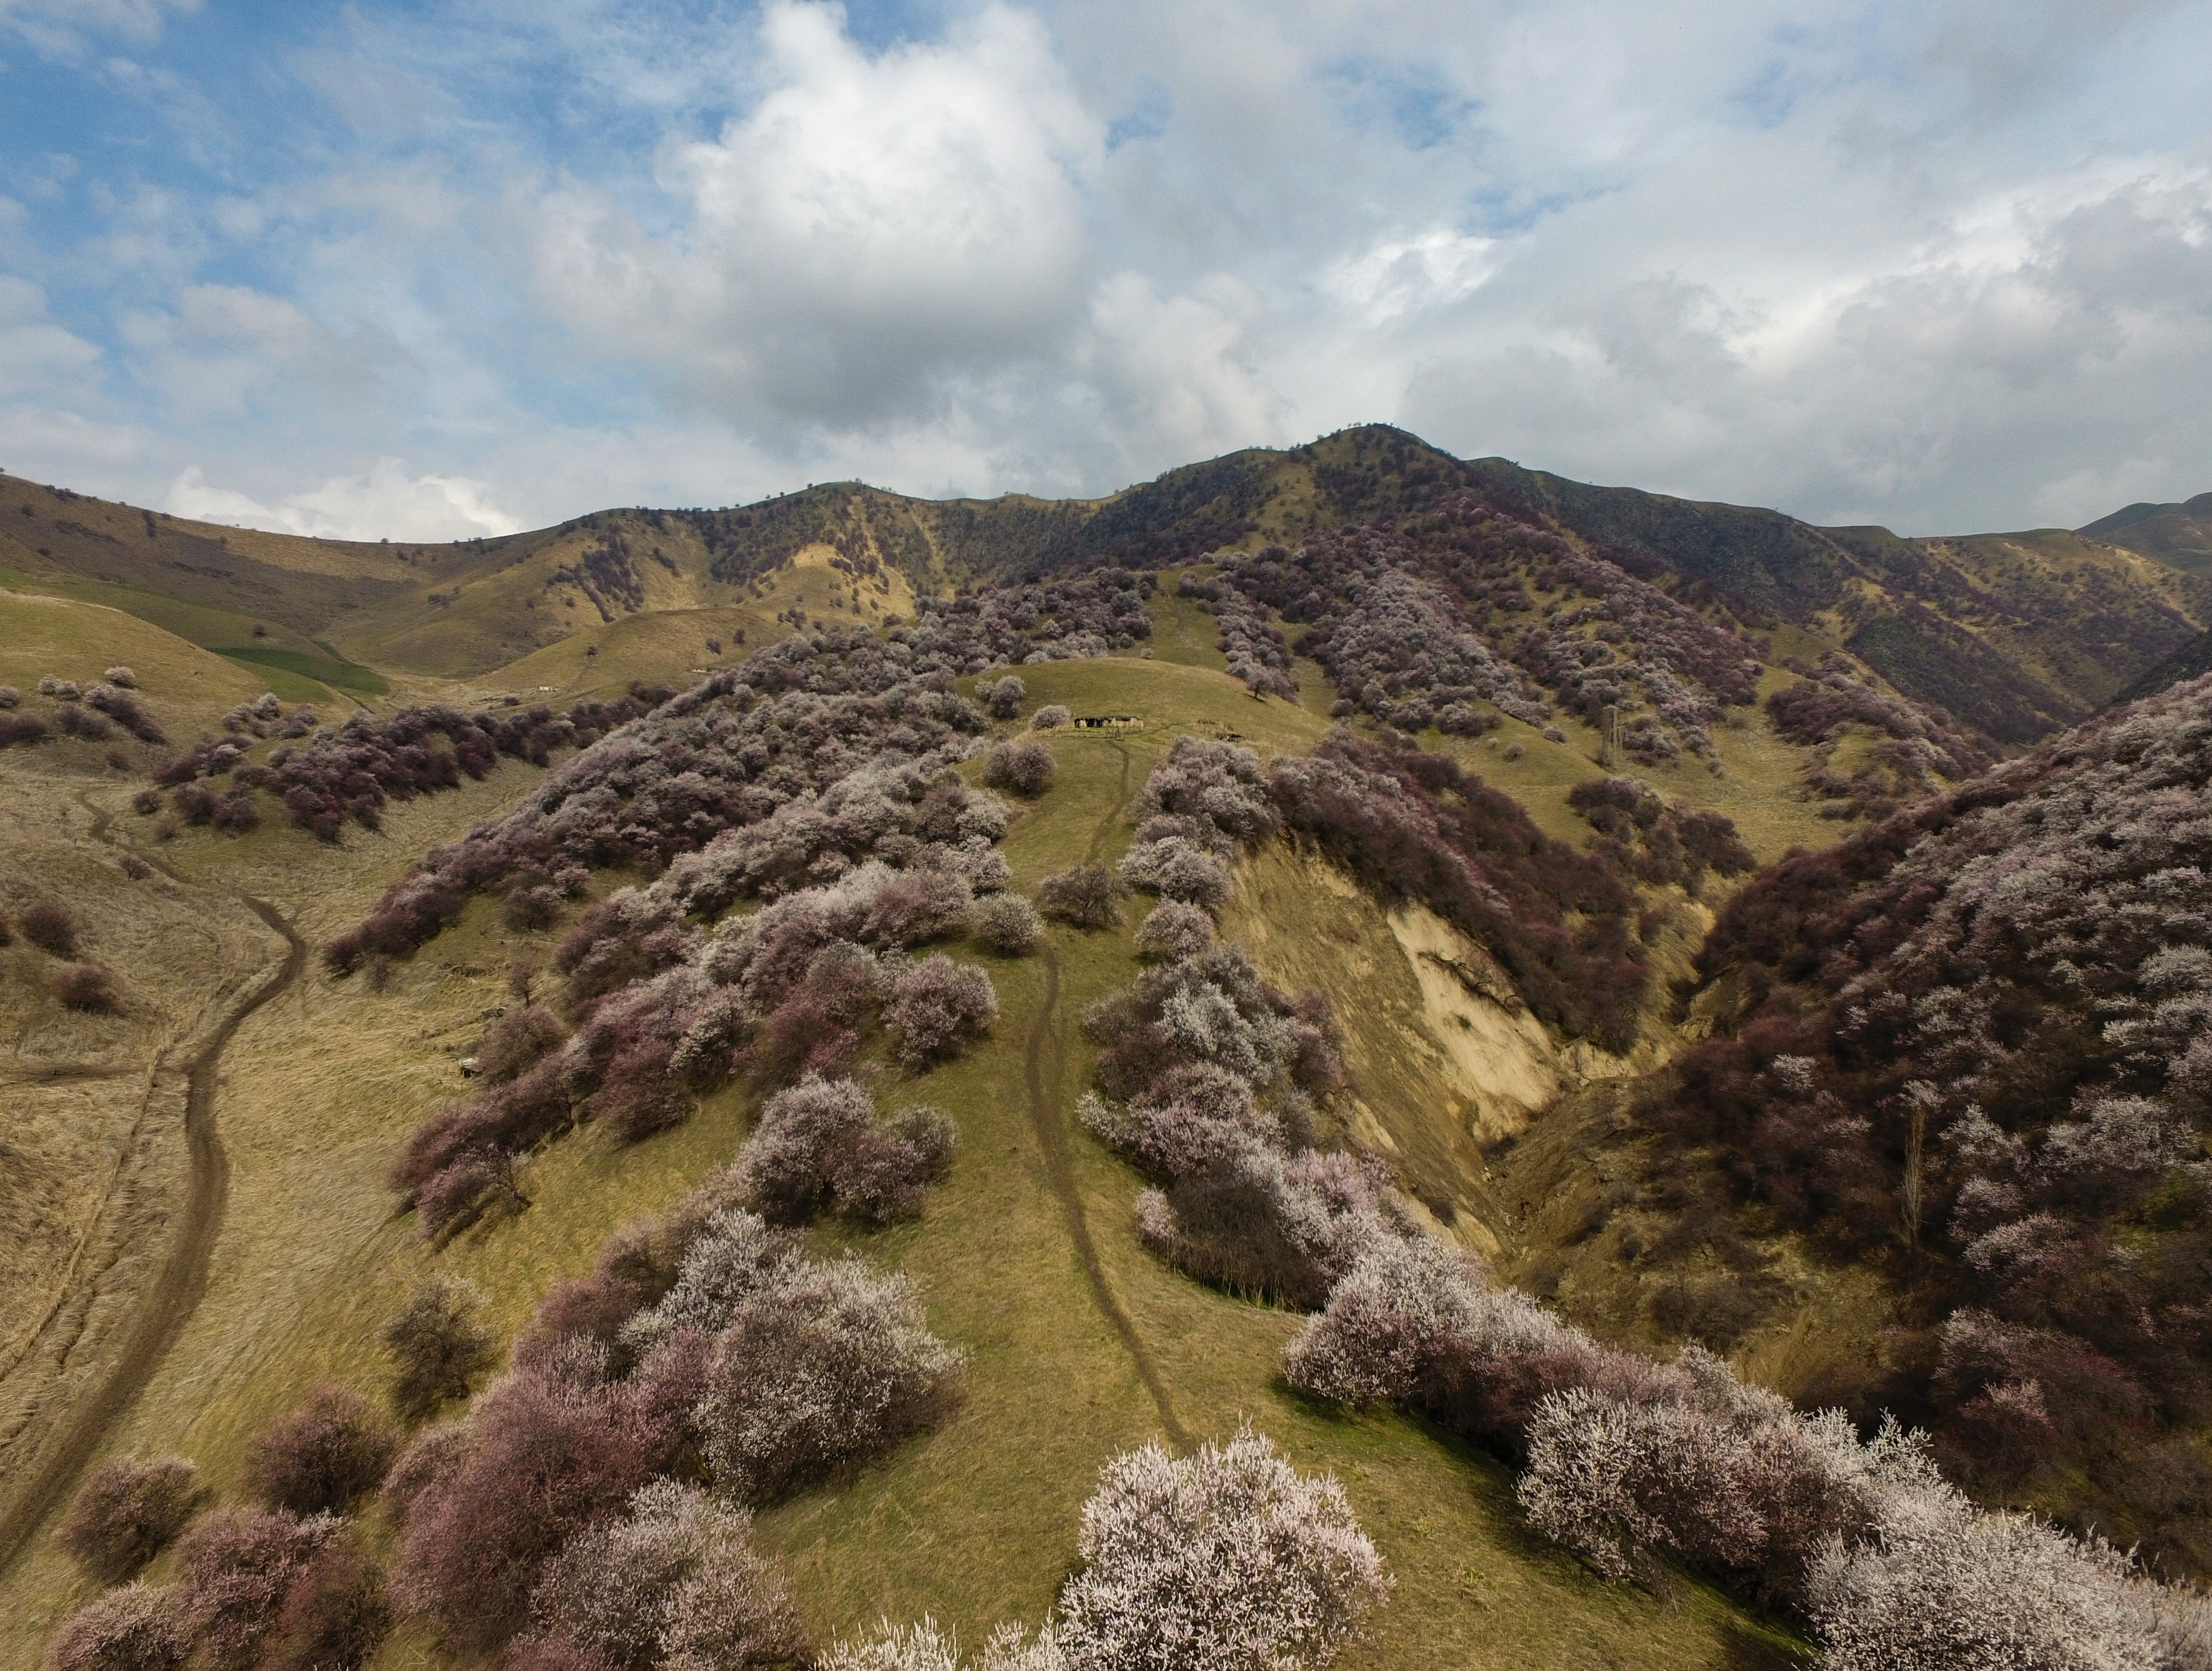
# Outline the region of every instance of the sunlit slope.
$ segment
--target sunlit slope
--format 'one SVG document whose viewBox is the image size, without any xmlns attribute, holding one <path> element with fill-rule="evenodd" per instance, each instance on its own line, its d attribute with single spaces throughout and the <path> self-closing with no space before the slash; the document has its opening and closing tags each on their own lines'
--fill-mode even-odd
<svg viewBox="0 0 2212 1671">
<path fill-rule="evenodd" d="M 1761 630 L 1803 637 L 1802 650 L 1847 646 L 1910 698 L 1942 706 L 2004 744 L 2024 744 L 2093 710 L 2212 624 L 2212 580 L 2107 543 L 2100 530 L 1903 540 L 1881 528 L 1819 529 L 1775 512 L 1578 483 L 1492 458 L 1463 462 L 1388 426 L 1361 426 L 1289 450 L 1249 449 L 1173 471 L 1100 500 L 918 500 L 853 483 L 827 483 L 728 510 L 605 510 L 533 532 L 451 544 L 338 542 L 215 527 L 0 477 L 0 584 L 64 589 L 145 616 L 210 648 L 284 655 L 283 670 L 374 695 L 347 659 L 393 674 L 473 678 L 641 615 L 744 607 L 777 575 L 815 560 L 839 582 L 832 608 L 871 623 L 907 608 L 913 596 L 1106 565 L 1169 569 L 1225 547 L 1249 549 L 1352 526 L 1389 524 L 1463 495 L 1536 521 L 1692 603 L 1721 605 Z"/>
<path fill-rule="evenodd" d="M 0 683 L 21 690 L 31 711 L 51 711 L 35 697 L 39 681 L 48 677 L 86 685 L 102 678 L 110 666 L 128 666 L 137 677 L 136 699 L 173 740 L 188 740 L 241 701 L 250 701 L 270 686 L 255 671 L 210 653 L 138 617 L 94 603 L 0 590 Z"/>
<path fill-rule="evenodd" d="M 886 1068 L 879 1101 L 928 1100 L 954 1115 L 963 1136 L 952 1172 L 920 1221 L 875 1235 L 817 1232 L 915 1275 L 935 1330 L 970 1353 L 963 1405 L 945 1428 L 762 1518 L 762 1536 L 792 1563 L 808 1619 L 823 1638 L 930 1611 L 976 1640 L 1000 1617 L 1038 1617 L 1073 1559 L 1077 1510 L 1108 1455 L 1146 1437 L 1225 1435 L 1249 1419 L 1304 1465 L 1335 1470 L 1399 1579 L 1354 1667 L 1741 1667 L 1783 1663 L 1772 1642 L 1722 1598 L 1687 1583 L 1666 1597 L 1607 1585 L 1524 1532 L 1508 1472 L 1391 1416 L 1350 1417 L 1308 1407 L 1280 1388 L 1277 1355 L 1297 1319 L 1194 1285 L 1141 1252 L 1133 1231 L 1137 1175 L 1074 1127 L 1072 1105 L 1089 1072 L 1081 1011 L 1136 972 L 1128 929 L 1089 935 L 1054 928 L 1048 957 L 988 962 L 1003 1009 L 992 1038 L 956 1064 L 916 1078 Z M 381 1388 L 376 1330 L 423 1270 L 449 1269 L 479 1282 L 509 1335 L 555 1279 L 586 1271 L 603 1237 L 636 1213 L 662 1206 L 736 1151 L 754 1112 L 748 1092 L 724 1091 L 678 1129 L 624 1150 L 592 1127 L 556 1141 L 527 1170 L 528 1208 L 433 1250 L 392 1208 L 382 1174 L 413 1124 L 464 1091 L 453 1063 L 506 1004 L 505 974 L 517 956 L 544 957 L 562 929 L 518 934 L 482 899 L 458 926 L 395 970 L 384 990 L 311 972 L 278 1003 L 246 1021 L 228 1060 L 222 1133 L 232 1161 L 230 1206 L 206 1297 L 114 1441 L 116 1449 L 179 1449 L 234 1498 L 250 1433 L 325 1376 Z M 1177 735 L 1237 736 L 1261 750 L 1310 749 L 1328 722 L 1200 666 L 1116 658 L 1023 668 L 1030 701 L 1137 718 L 1139 730 L 1051 733 L 1058 779 L 1018 819 L 1006 845 L 1018 888 L 1088 857 L 1112 861 L 1129 840 L 1137 792 Z M 483 783 L 395 808 L 381 836 L 349 829 L 337 850 L 269 826 L 239 842 L 191 831 L 167 852 L 195 878 L 250 884 L 318 941 L 357 917 L 417 852 L 523 793 L 534 775 L 511 763 Z M 1421 1083 L 1377 1075 L 1358 1091 L 1420 1165 L 1479 1166 L 1462 1109 L 1414 1104 Z M 1262 914 L 1276 945 L 1339 931 L 1342 884 L 1295 867 L 1242 885 L 1232 927 Z M 0 1631 L 6 1666 L 28 1668 L 51 1625 L 86 1592 L 49 1549 L 9 1581 Z M 1105 1320 L 1073 1234 L 1078 1214 L 1097 1248 L 1100 1278 L 1133 1322 L 1136 1351 Z M 378 1658 L 380 1668 L 442 1663 L 424 1638 L 405 1631 Z M 1372 986 L 1370 1002 L 1396 1004 L 1418 965 L 1380 942 L 1403 971 Z M 1406 1018 L 1425 1051 L 1444 1048 L 1420 1017 Z M 1046 1125 L 1067 1158 L 1057 1170 L 1046 1153 Z"/>
</svg>

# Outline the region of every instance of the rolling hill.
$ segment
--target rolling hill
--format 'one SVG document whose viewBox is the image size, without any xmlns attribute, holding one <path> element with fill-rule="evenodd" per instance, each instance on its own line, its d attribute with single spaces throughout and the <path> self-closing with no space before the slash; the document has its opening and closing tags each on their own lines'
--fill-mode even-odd
<svg viewBox="0 0 2212 1671">
<path fill-rule="evenodd" d="M 345 544 L 216 529 L 0 479 L 1 993 L 15 1123 L 0 1151 L 0 1665 L 164 1643 L 246 1666 L 611 1668 L 562 1587 L 684 1524 L 691 1552 L 635 1582 L 725 1624 L 826 1648 L 931 1617 L 975 1650 L 1002 1622 L 1064 1624 L 1022 1667 L 1095 1663 L 1081 1587 L 1113 1570 L 1082 1519 L 1104 1468 L 1199 1467 L 1249 1424 L 1302 1474 L 1326 1473 L 1395 1585 L 1334 1662 L 1350 1668 L 1845 1665 L 1851 1632 L 1919 1631 L 1966 1665 L 1992 1640 L 2093 1646 L 2112 1663 L 2201 1666 L 2203 1609 L 2073 1534 L 2118 1526 L 2170 1577 L 2207 1573 L 2190 1275 L 2203 1236 L 2188 1040 L 2201 877 L 2161 857 L 2202 820 L 2201 687 L 2090 718 L 2212 624 L 2212 584 L 2085 530 L 1921 540 L 1568 482 L 1372 428 L 1190 467 L 1100 501 L 922 501 L 842 483 L 728 511 L 608 510 L 543 532 L 450 546 Z M 133 1589 L 56 1536 L 94 1467 L 176 1455 L 198 1469 L 191 1531 L 144 1536 Z M 1967 921 L 1988 893 L 2051 945 L 1991 951 Z M 2156 820 L 2081 808 L 2128 772 Z M 443 1343 L 428 1395 L 406 1390 L 422 1328 Z M 1885 1409 L 1934 1427 L 1932 1450 L 1881 1427 Z M 1984 1552 L 1965 1594 L 1937 1539 Z M 623 1663 L 679 1662 L 649 1630 Z M 2157 946 L 2104 943 L 2158 912 Z"/>
<path fill-rule="evenodd" d="M 2175 503 L 2136 502 L 2075 531 L 2081 536 L 2124 547 L 2196 574 L 2212 568 L 2212 492 Z"/>
</svg>

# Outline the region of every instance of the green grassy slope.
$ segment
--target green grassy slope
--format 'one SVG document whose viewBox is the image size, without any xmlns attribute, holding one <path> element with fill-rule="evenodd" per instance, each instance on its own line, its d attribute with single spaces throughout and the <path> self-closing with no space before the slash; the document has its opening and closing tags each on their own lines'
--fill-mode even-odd
<svg viewBox="0 0 2212 1671">
<path fill-rule="evenodd" d="M 886 1067 L 877 1087 L 884 1106 L 927 1099 L 954 1115 L 963 1136 L 953 1169 L 921 1220 L 876 1235 L 817 1234 L 914 1274 L 936 1330 L 970 1353 L 964 1402 L 947 1425 L 874 1466 L 763 1516 L 760 1534 L 793 1565 L 805 1613 L 824 1638 L 931 1611 L 974 1640 L 1001 1617 L 1038 1618 L 1073 1558 L 1077 1510 L 1108 1455 L 1144 1438 L 1224 1436 L 1249 1419 L 1305 1467 L 1334 1470 L 1399 1581 L 1352 1667 L 1747 1667 L 1790 1663 L 1790 1646 L 1720 1595 L 1683 1581 L 1662 1595 L 1607 1585 L 1524 1531 L 1507 1471 L 1398 1419 L 1313 1408 L 1283 1388 L 1275 1365 L 1296 1318 L 1200 1288 L 1145 1255 L 1133 1234 L 1137 1176 L 1077 1127 L 1072 1105 L 1088 1073 L 1080 1012 L 1136 972 L 1128 930 L 1087 935 L 1056 927 L 1042 956 L 989 962 L 1003 1008 L 994 1036 L 961 1060 L 916 1079 Z M 625 1150 L 591 1129 L 554 1144 L 528 1170 L 529 1209 L 433 1250 L 391 1212 L 381 1175 L 415 1121 L 463 1091 L 453 1064 L 503 1003 L 502 975 L 517 954 L 544 956 L 554 934 L 518 935 L 483 902 L 378 990 L 316 974 L 246 1023 L 227 1063 L 220 1125 L 231 1162 L 230 1202 L 205 1297 L 116 1438 L 117 1449 L 175 1449 L 195 1457 L 225 1496 L 237 1493 L 248 1435 L 325 1376 L 380 1387 L 375 1329 L 424 1269 L 465 1273 L 488 1290 L 502 1333 L 512 1333 L 553 1279 L 587 1270 L 600 1239 L 637 1212 L 659 1208 L 735 1151 L 753 1112 L 744 1092 L 723 1091 L 678 1129 Z M 1019 888 L 1081 859 L 1118 856 L 1145 775 L 1182 732 L 1241 736 L 1261 750 L 1310 748 L 1326 724 L 1310 710 L 1253 698 L 1218 671 L 1168 660 L 1109 659 L 1024 668 L 1031 702 L 1139 715 L 1140 731 L 1052 735 L 1058 780 L 1017 822 L 1006 847 Z M 524 791 L 535 775 L 511 764 L 481 785 L 395 808 L 383 836 L 351 832 L 335 851 L 270 826 L 240 842 L 188 831 L 163 858 L 211 886 L 250 885 L 318 941 L 356 918 L 416 852 Z M 0 1589 L 0 1666 L 27 1671 L 52 1625 L 87 1592 L 49 1548 Z M 1276 881 L 1254 904 L 1291 936 L 1322 920 L 1319 898 Z M 404 1631 L 379 1656 L 380 1671 L 441 1665 L 433 1644 Z"/>
</svg>

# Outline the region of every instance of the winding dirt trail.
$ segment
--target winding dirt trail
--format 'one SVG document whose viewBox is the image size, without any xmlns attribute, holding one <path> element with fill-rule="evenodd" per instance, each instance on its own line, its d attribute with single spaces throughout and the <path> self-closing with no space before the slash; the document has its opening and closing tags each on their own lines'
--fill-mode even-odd
<svg viewBox="0 0 2212 1671">
<path fill-rule="evenodd" d="M 88 1461 L 151 1377 L 204 1293 L 211 1255 L 225 1214 L 229 1168 L 216 1127 L 215 1105 L 222 1053 L 246 1018 L 291 987 L 305 968 L 307 944 L 273 905 L 240 891 L 235 896 L 288 943 L 283 965 L 245 986 L 216 1029 L 186 1066 L 185 1127 L 189 1160 L 188 1188 L 179 1226 L 161 1267 L 139 1299 L 118 1355 L 95 1390 L 77 1403 L 47 1447 L 34 1479 L 16 1497 L 0 1533 L 0 1576 L 11 1570 L 72 1489 Z M 112 817 L 84 801 L 94 816 L 93 835 L 104 842 Z"/>
<path fill-rule="evenodd" d="M 1164 1431 L 1176 1449 L 1188 1449 L 1191 1438 L 1176 1413 L 1164 1379 L 1103 1271 L 1075 1178 L 1066 1122 L 1047 1088 L 1059 1085 L 1066 1066 L 1066 1037 L 1059 1017 L 1060 963 L 1048 943 L 1041 949 L 1047 980 L 1045 997 L 1024 1045 L 1024 1069 L 1030 1115 L 1051 1184 L 1099 1310 L 1123 1343 L 1157 1408 Z M 1131 762 L 1127 748 L 1116 741 L 1112 744 L 1122 761 L 1116 799 L 1095 829 L 1085 854 L 1085 863 L 1095 862 L 1128 799 Z"/>
</svg>

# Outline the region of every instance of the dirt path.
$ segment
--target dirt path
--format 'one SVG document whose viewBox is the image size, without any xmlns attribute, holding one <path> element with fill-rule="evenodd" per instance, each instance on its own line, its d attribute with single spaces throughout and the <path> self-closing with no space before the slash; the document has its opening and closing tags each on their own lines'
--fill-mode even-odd
<svg viewBox="0 0 2212 1671">
<path fill-rule="evenodd" d="M 1059 1014 L 1060 964 L 1048 943 L 1041 950 L 1047 978 L 1045 998 L 1025 1042 L 1024 1067 L 1030 1115 L 1054 1195 L 1060 1202 L 1070 1236 L 1100 1311 L 1123 1343 L 1158 1410 L 1164 1428 L 1176 1447 L 1187 1449 L 1191 1439 L 1176 1415 L 1164 1379 L 1103 1272 L 1075 1178 L 1066 1119 L 1048 1090 L 1060 1085 L 1066 1064 L 1066 1041 Z M 1128 798 L 1131 763 L 1126 747 L 1113 744 L 1122 760 L 1118 796 L 1094 832 L 1085 860 L 1094 863 Z"/>
<path fill-rule="evenodd" d="M 0 1575 L 10 1570 L 31 1546 L 35 1535 L 72 1491 L 82 1471 L 151 1376 L 201 1299 L 227 1200 L 228 1165 L 216 1128 L 215 1103 L 222 1053 L 246 1017 L 292 987 L 305 967 L 307 945 L 282 914 L 265 901 L 240 893 L 236 896 L 286 941 L 289 951 L 281 968 L 247 986 L 187 1066 L 186 1129 L 190 1177 L 179 1229 L 156 1275 L 141 1297 L 119 1353 L 96 1389 L 76 1405 L 47 1449 L 33 1480 L 16 1496 L 0 1534 Z M 94 834 L 104 840 L 110 817 L 95 813 Z"/>
</svg>

